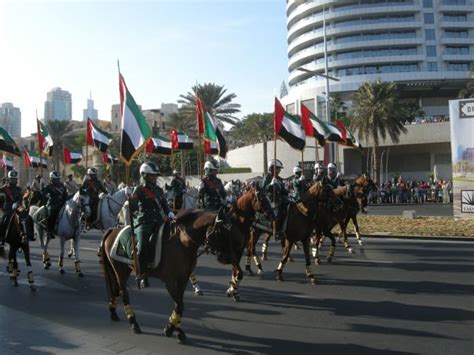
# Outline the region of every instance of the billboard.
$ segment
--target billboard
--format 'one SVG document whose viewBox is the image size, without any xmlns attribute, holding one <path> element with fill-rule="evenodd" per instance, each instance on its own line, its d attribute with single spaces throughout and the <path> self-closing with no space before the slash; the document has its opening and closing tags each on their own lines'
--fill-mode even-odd
<svg viewBox="0 0 474 355">
<path fill-rule="evenodd" d="M 461 100 L 449 100 L 450 121 L 453 181 L 453 202 L 454 216 L 460 218 L 469 218 L 474 219 L 474 99 L 465 99 Z"/>
</svg>

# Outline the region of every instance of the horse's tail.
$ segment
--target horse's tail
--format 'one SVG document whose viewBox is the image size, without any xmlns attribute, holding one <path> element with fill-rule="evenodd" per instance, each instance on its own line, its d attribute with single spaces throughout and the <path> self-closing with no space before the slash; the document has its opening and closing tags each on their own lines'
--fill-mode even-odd
<svg viewBox="0 0 474 355">
<path fill-rule="evenodd" d="M 116 280 L 116 275 L 112 265 L 109 259 L 108 254 L 109 253 L 106 249 L 106 243 L 105 245 L 106 240 L 112 233 L 115 229 L 110 229 L 105 232 L 101 242 L 99 251 L 100 255 L 100 260 L 103 268 L 106 285 L 107 290 L 109 299 L 113 298 L 119 295 L 120 290 L 117 278 Z"/>
</svg>

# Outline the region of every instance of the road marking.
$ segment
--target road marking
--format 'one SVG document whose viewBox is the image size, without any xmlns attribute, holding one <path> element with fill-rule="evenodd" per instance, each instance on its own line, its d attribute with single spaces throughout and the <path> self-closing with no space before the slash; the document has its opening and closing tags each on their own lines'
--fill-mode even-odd
<svg viewBox="0 0 474 355">
<path fill-rule="evenodd" d="M 94 251 L 95 253 L 97 250 L 97 248 L 91 248 L 85 247 L 81 247 L 80 250 Z"/>
<path fill-rule="evenodd" d="M 460 244 L 469 244 L 473 245 L 473 241 L 464 241 L 454 240 L 442 239 L 438 240 L 430 239 L 420 239 L 422 238 L 414 239 L 407 239 L 410 237 L 400 239 L 398 238 L 389 238 L 383 237 L 385 238 L 373 238 L 378 240 L 379 241 L 384 242 L 394 242 L 394 241 L 402 243 L 407 243 L 405 242 L 414 243 L 418 243 L 422 242 L 429 243 L 439 243 Z M 368 235 L 366 241 L 370 240 L 370 235 Z M 442 238 L 444 237 L 439 237 Z"/>
<path fill-rule="evenodd" d="M 371 260 L 359 259 L 355 259 L 351 258 L 346 260 L 350 262 L 352 261 L 356 262 L 371 263 L 391 264 L 394 264 L 394 262 L 385 260 Z"/>
<path fill-rule="evenodd" d="M 34 285 L 37 286 L 41 287 L 46 286 L 49 288 L 53 288 L 60 289 L 66 291 L 78 292 L 77 291 L 77 289 L 70 287 L 64 285 L 58 282 L 39 276 L 34 275 L 35 282 Z M 22 285 L 26 285 L 30 286 L 26 278 L 19 277 L 18 279 L 18 283 Z M 9 276 L 9 273 L 0 271 L 0 276 Z"/>
</svg>

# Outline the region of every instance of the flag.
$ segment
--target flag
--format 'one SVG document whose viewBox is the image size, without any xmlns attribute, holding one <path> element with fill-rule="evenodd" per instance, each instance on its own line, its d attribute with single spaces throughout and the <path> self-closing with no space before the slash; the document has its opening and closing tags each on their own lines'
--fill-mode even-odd
<svg viewBox="0 0 474 355">
<path fill-rule="evenodd" d="M 182 150 L 193 149 L 193 141 L 182 131 L 178 131 L 174 128 L 171 132 L 171 145 L 173 150 Z"/>
<path fill-rule="evenodd" d="M 326 123 L 327 126 L 330 132 L 329 136 L 326 139 L 327 141 L 332 142 L 340 143 L 344 143 L 345 141 L 343 137 L 343 134 L 340 129 L 333 124 L 331 123 Z"/>
<path fill-rule="evenodd" d="M 346 127 L 347 135 L 346 145 L 352 147 L 357 148 L 361 150 L 363 149 L 362 145 L 360 143 L 353 133 L 348 129 Z"/>
<path fill-rule="evenodd" d="M 146 152 L 149 153 L 154 153 L 166 155 L 171 155 L 172 153 L 172 148 L 170 140 L 160 136 L 156 136 L 158 137 L 153 137 L 147 141 L 146 148 Z"/>
<path fill-rule="evenodd" d="M 21 153 L 18 147 L 13 139 L 4 128 L 0 127 L 0 151 L 1 151 L 18 156 L 21 156 Z"/>
<path fill-rule="evenodd" d="M 63 153 L 64 163 L 67 164 L 75 164 L 81 161 L 82 159 L 82 154 L 77 152 L 71 152 L 69 148 L 68 147 L 64 147 L 63 149 Z"/>
<path fill-rule="evenodd" d="M 86 142 L 88 145 L 92 145 L 99 149 L 102 152 L 106 152 L 112 140 L 112 134 L 108 133 L 96 126 L 92 120 L 89 117 L 87 123 L 86 138 Z"/>
<path fill-rule="evenodd" d="M 3 155 L 0 161 L 0 167 L 1 169 L 5 169 L 6 167 L 7 171 L 9 171 L 13 170 L 14 167 L 12 158 L 7 156 L 8 155 Z"/>
<path fill-rule="evenodd" d="M 145 143 L 147 139 L 151 137 L 151 130 L 145 118 L 128 89 L 124 80 L 123 76 L 119 74 L 120 105 L 122 117 L 121 122 L 122 126 L 121 145 L 121 155 L 128 165 L 130 164 L 136 153 Z"/>
<path fill-rule="evenodd" d="M 40 153 L 44 152 L 48 152 L 48 155 L 51 156 L 52 150 L 53 145 L 54 143 L 45 124 L 43 124 L 37 117 L 37 129 Z"/>
<path fill-rule="evenodd" d="M 204 133 L 204 119 L 203 115 L 204 109 L 202 102 L 199 96 L 196 96 L 196 112 L 197 126 L 198 134 L 200 134 Z"/>
<path fill-rule="evenodd" d="M 112 156 L 111 154 L 107 153 L 103 153 L 102 155 L 102 159 L 104 163 L 109 164 L 116 164 L 118 163 L 118 159 Z"/>
<path fill-rule="evenodd" d="M 347 143 L 347 130 L 345 126 L 341 121 L 336 119 L 336 127 L 338 127 L 341 133 L 344 143 Z"/>
<path fill-rule="evenodd" d="M 331 129 L 326 122 L 323 121 L 318 118 L 305 106 L 301 103 L 301 112 L 303 125 L 305 129 L 305 132 L 310 130 L 309 126 L 307 122 L 308 118 L 313 128 L 313 132 L 312 136 L 314 136 L 318 142 L 319 146 L 323 146 L 326 144 L 326 140 L 331 141 L 332 132 Z"/>
<path fill-rule="evenodd" d="M 285 111 L 283 107 L 277 98 L 275 98 L 274 125 L 275 133 L 279 136 L 285 141 L 292 147 L 299 150 L 303 150 L 305 146 L 305 133 L 303 128 L 301 125 L 301 120 L 298 116 L 294 116 Z"/>
<path fill-rule="evenodd" d="M 218 153 L 220 157 L 225 158 L 228 149 L 226 141 L 222 130 L 213 118 L 209 113 L 210 112 L 205 112 L 205 124 L 204 139 L 213 142 L 217 142 Z"/>
<path fill-rule="evenodd" d="M 41 166 L 42 163 L 43 168 L 47 168 L 48 166 L 48 161 L 44 158 L 40 159 L 40 157 L 30 154 L 26 148 L 25 147 L 23 154 L 24 159 L 26 167 L 30 167 L 37 168 Z"/>
<path fill-rule="evenodd" d="M 217 155 L 219 152 L 218 148 L 218 144 L 215 142 L 210 141 L 208 140 L 204 140 L 204 150 L 205 154 Z"/>
</svg>

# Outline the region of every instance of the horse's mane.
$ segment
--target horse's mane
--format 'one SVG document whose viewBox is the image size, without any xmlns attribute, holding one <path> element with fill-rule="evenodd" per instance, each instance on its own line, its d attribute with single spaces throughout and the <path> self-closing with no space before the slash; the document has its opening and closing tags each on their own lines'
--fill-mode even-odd
<svg viewBox="0 0 474 355">
<path fill-rule="evenodd" d="M 301 199 L 303 201 L 304 201 L 313 196 L 316 196 L 319 192 L 321 190 L 321 186 L 322 186 L 320 181 L 317 181 L 305 192 Z"/>
<path fill-rule="evenodd" d="M 237 208 L 241 210 L 242 210 L 246 209 L 244 207 L 247 202 L 248 204 L 248 201 L 255 192 L 255 188 L 252 187 L 243 192 L 241 196 L 237 199 L 236 204 Z"/>
<path fill-rule="evenodd" d="M 190 223 L 194 222 L 199 218 L 205 216 L 214 219 L 216 215 L 214 212 L 197 209 L 187 209 L 183 210 L 180 210 L 177 215 L 176 218 L 176 223 L 186 225 Z M 201 224 L 199 221 L 196 225 L 192 226 L 197 229 L 203 226 L 208 223 L 206 218 L 206 222 L 202 221 Z"/>
</svg>

